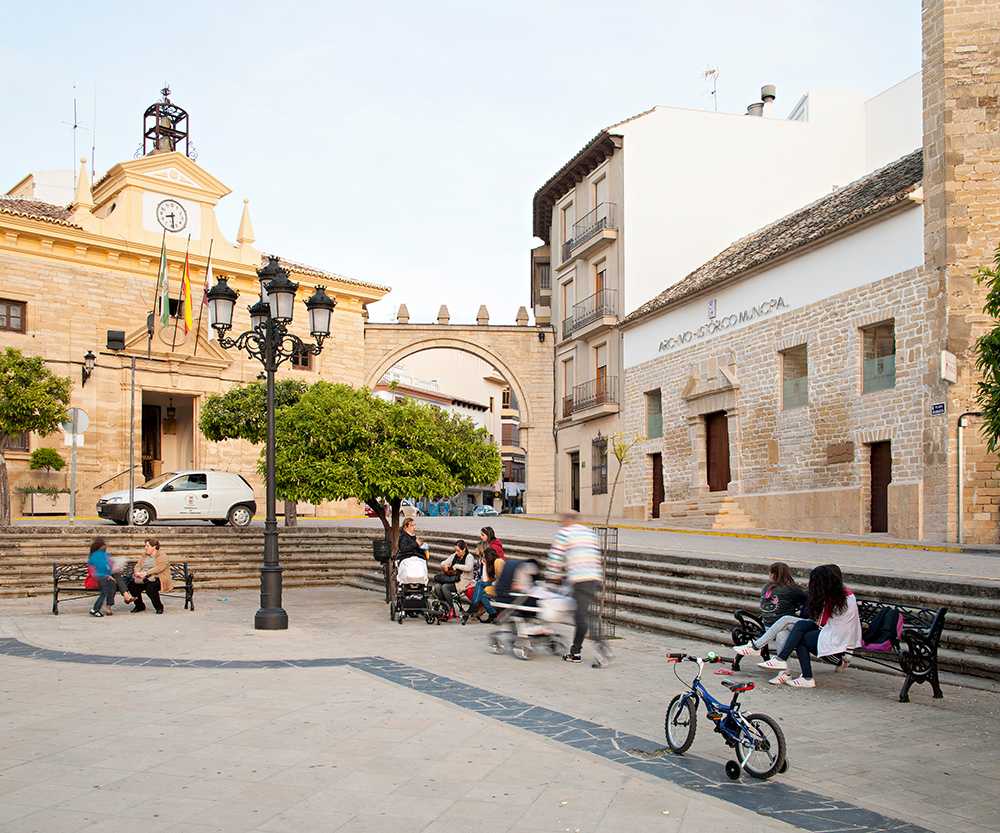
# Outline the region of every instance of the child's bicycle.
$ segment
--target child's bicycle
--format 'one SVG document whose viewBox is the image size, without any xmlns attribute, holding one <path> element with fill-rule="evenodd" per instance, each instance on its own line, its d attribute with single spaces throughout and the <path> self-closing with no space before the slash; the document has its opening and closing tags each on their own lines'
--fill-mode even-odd
<svg viewBox="0 0 1000 833">
<path fill-rule="evenodd" d="M 675 754 L 682 754 L 690 748 L 695 738 L 698 703 L 704 702 L 708 717 L 729 747 L 734 749 L 737 760 L 725 763 L 726 774 L 733 780 L 739 779 L 742 769 L 755 778 L 766 779 L 787 770 L 786 744 L 783 732 L 775 720 L 766 714 L 741 712 L 739 695 L 755 688 L 752 681 L 723 680 L 721 684 L 734 692 L 731 702 L 727 705 L 713 698 L 700 680 L 706 663 L 733 662 L 710 652 L 704 658 L 678 653 L 667 654 L 667 662 L 675 666 L 685 660 L 697 663 L 699 671 L 690 683 L 685 683 L 674 668 L 675 677 L 690 688 L 670 701 L 665 717 L 665 732 L 668 745 Z"/>
</svg>

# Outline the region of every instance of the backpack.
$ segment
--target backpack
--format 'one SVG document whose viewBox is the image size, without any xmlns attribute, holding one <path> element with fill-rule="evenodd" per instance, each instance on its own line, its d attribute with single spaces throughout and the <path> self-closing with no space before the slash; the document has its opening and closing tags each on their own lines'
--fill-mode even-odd
<svg viewBox="0 0 1000 833">
<path fill-rule="evenodd" d="M 891 607 L 884 607 L 876 614 L 864 629 L 862 635 L 862 648 L 871 651 L 889 652 L 897 646 L 902 633 L 904 620 L 900 611 Z"/>
</svg>

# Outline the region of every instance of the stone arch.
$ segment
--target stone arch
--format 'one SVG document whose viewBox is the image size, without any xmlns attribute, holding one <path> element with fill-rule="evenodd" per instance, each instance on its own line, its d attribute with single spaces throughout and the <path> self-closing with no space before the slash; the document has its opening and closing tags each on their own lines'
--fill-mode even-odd
<svg viewBox="0 0 1000 833">
<path fill-rule="evenodd" d="M 474 355 L 489 363 L 502 373 L 512 388 L 519 403 L 524 410 L 520 423 L 522 428 L 532 428 L 532 406 L 526 395 L 526 391 L 516 374 L 496 352 L 469 340 L 450 337 L 441 337 L 429 339 L 421 339 L 401 346 L 385 356 L 371 371 L 366 373 L 365 387 L 374 388 L 386 373 L 399 362 L 410 356 L 432 349 L 454 349 Z"/>
</svg>

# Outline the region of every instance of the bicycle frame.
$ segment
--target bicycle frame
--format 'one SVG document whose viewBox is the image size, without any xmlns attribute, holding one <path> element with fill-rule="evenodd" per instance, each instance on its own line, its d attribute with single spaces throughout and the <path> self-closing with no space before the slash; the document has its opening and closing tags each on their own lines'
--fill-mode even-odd
<svg viewBox="0 0 1000 833">
<path fill-rule="evenodd" d="M 739 743 L 744 726 L 739 704 L 739 692 L 734 692 L 731 702 L 727 705 L 714 697 L 700 680 L 704 670 L 704 663 L 699 657 L 698 662 L 698 672 L 690 684 L 690 690 L 683 695 L 683 703 L 693 697 L 695 701 L 695 716 L 699 702 L 704 702 L 708 719 L 716 725 L 722 735 L 735 743 Z M 720 715 L 718 721 L 712 718 L 713 713 Z"/>
</svg>

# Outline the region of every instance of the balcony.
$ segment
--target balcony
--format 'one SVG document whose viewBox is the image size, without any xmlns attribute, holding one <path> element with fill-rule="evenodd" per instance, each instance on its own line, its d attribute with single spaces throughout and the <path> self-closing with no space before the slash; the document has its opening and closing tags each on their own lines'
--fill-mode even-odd
<svg viewBox="0 0 1000 833">
<path fill-rule="evenodd" d="M 603 289 L 593 295 L 573 305 L 573 315 L 563 321 L 562 332 L 563 340 L 572 336 L 579 336 L 613 326 L 617 323 L 617 291 L 613 289 Z"/>
<path fill-rule="evenodd" d="M 592 380 L 574 387 L 572 396 L 563 397 L 562 418 L 567 419 L 574 417 L 580 417 L 587 419 L 619 412 L 617 377 L 606 376 Z"/>
<path fill-rule="evenodd" d="M 616 207 L 614 203 L 604 202 L 573 224 L 570 239 L 564 241 L 561 252 L 563 263 L 574 257 L 582 257 L 591 254 L 617 238 L 617 226 Z"/>
</svg>

